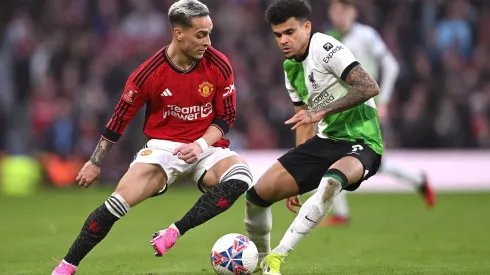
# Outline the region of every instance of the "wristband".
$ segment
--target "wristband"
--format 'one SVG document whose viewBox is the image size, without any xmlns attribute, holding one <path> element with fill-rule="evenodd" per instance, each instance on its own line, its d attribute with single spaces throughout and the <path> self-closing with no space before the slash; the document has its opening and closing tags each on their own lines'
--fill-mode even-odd
<svg viewBox="0 0 490 275">
<path fill-rule="evenodd" d="M 199 144 L 202 150 L 202 151 L 206 150 L 209 146 L 205 140 L 201 137 L 202 138 L 197 139 L 195 142 Z"/>
</svg>

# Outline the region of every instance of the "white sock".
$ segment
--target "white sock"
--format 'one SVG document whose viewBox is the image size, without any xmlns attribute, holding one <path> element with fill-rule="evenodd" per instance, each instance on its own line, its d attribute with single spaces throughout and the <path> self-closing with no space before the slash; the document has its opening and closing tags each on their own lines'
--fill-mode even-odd
<svg viewBox="0 0 490 275">
<path fill-rule="evenodd" d="M 350 214 L 349 209 L 347 198 L 347 191 L 343 190 L 345 191 L 340 192 L 335 199 L 333 205 L 333 211 L 335 216 L 338 216 L 344 218 L 349 218 Z"/>
<path fill-rule="evenodd" d="M 68 262 L 63 259 L 62 261 L 65 265 L 66 264 L 73 266 L 76 270 L 77 268 L 78 267 Z"/>
<path fill-rule="evenodd" d="M 173 222 L 169 227 L 170 228 L 175 229 L 178 233 L 178 237 L 182 236 L 181 235 L 179 230 L 175 225 Z"/>
<path fill-rule="evenodd" d="M 272 213 L 270 207 L 261 207 L 254 204 L 246 200 L 245 223 L 246 230 L 251 241 L 253 241 L 257 248 L 259 253 L 259 264 L 271 250 L 270 243 L 270 232 L 272 228 Z"/>
<path fill-rule="evenodd" d="M 382 161 L 379 169 L 379 173 L 385 173 L 391 175 L 404 181 L 410 184 L 415 188 L 416 188 L 420 187 L 423 183 L 423 176 L 420 172 L 416 173 L 398 165 L 391 162 L 383 161 Z"/>
<path fill-rule="evenodd" d="M 274 249 L 272 252 L 286 255 L 298 245 L 300 241 L 308 235 L 311 231 L 314 228 L 321 222 L 331 209 L 335 198 L 339 193 L 341 189 L 341 184 L 336 178 L 324 177 L 321 181 L 316 193 L 309 198 L 302 206 L 297 216 L 285 234 L 281 241 L 279 246 Z"/>
</svg>

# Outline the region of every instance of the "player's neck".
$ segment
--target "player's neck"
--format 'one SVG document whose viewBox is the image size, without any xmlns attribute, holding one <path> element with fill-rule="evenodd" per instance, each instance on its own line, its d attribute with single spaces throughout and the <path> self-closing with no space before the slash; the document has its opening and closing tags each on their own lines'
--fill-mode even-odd
<svg viewBox="0 0 490 275">
<path fill-rule="evenodd" d="M 184 71 L 188 70 L 188 69 L 194 65 L 195 61 L 194 59 L 190 58 L 183 53 L 175 44 L 171 43 L 167 51 L 168 58 L 172 61 L 172 63 L 180 69 Z"/>
<path fill-rule="evenodd" d="M 300 52 L 300 55 L 295 57 L 295 58 L 297 61 L 301 61 L 305 60 L 307 55 L 307 51 L 309 50 L 310 41 L 311 41 L 312 34 L 311 33 L 308 37 L 308 43 L 305 44 L 302 48 Z"/>
</svg>

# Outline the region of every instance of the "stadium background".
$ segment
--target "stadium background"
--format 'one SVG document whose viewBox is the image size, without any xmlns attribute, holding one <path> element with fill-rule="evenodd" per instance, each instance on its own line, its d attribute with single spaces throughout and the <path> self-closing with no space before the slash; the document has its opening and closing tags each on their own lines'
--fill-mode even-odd
<svg viewBox="0 0 490 275">
<path fill-rule="evenodd" d="M 52 265 L 51 256 L 62 256 L 86 215 L 106 197 L 146 139 L 141 132 L 143 117 L 142 111 L 104 161 L 100 185 L 83 192 L 73 186 L 73 180 L 82 164 L 90 157 L 121 93 L 127 76 L 144 60 L 171 40 L 171 30 L 165 14 L 173 0 L 2 0 L 0 12 L 0 216 L 4 224 L 0 235 L 5 238 L 0 245 L 0 274 L 46 274 Z M 417 168 L 425 169 L 435 180 L 436 189 L 443 190 L 446 178 L 460 190 L 465 190 L 467 181 L 473 180 L 475 189 L 490 189 L 490 150 L 490 1 L 480 0 L 358 0 L 361 21 L 376 28 L 401 65 L 401 72 L 389 107 L 390 119 L 383 126 L 388 156 Z M 372 195 L 352 196 L 353 223 L 351 228 L 330 233 L 314 233 L 336 252 L 348 246 L 350 250 L 332 255 L 327 265 L 348 274 L 422 274 L 489 274 L 490 266 L 483 257 L 490 252 L 484 245 L 488 241 L 489 220 L 479 218 L 487 216 L 490 202 L 488 193 L 468 194 L 439 195 L 439 206 L 429 213 L 415 195 Z M 237 122 L 229 135 L 234 150 L 252 157 L 254 164 L 267 167 L 278 154 L 294 146 L 294 134 L 282 123 L 293 114 L 293 107 L 284 89 L 282 65 L 283 57 L 262 17 L 268 0 L 202 0 L 209 6 L 214 24 L 212 44 L 228 56 L 234 68 L 238 100 Z M 177 189 L 166 198 L 152 201 L 138 209 L 114 231 L 132 245 L 132 252 L 111 237 L 106 242 L 119 245 L 115 252 L 106 244 L 89 259 L 96 266 L 105 266 L 101 261 L 108 260 L 114 263 L 114 254 L 118 255 L 121 268 L 143 274 L 161 274 L 161 263 L 145 260 L 147 249 L 139 248 L 142 236 L 128 238 L 127 232 L 134 232 L 145 222 L 152 231 L 163 225 L 142 209 L 167 209 L 182 204 L 182 210 L 163 215 L 164 224 L 178 217 L 198 196 L 197 190 Z M 222 227 L 206 225 L 204 230 L 211 240 L 229 231 L 242 231 L 242 207 L 237 207 L 218 222 Z M 318 248 L 314 255 L 301 254 L 306 262 L 291 257 L 293 275 L 315 263 L 308 275 L 322 269 L 321 247 L 312 236 L 305 246 Z M 327 1 L 312 0 L 314 30 L 325 32 L 331 28 L 327 16 Z M 203 259 L 202 269 L 210 268 L 203 256 L 213 242 L 203 244 L 203 251 L 191 251 L 197 236 L 189 233 L 188 250 L 180 251 Z M 278 240 L 291 219 L 280 204 L 277 210 L 283 219 L 277 223 L 274 240 Z M 93 274 L 126 274 L 104 267 Z M 357 258 L 357 266 L 345 261 L 341 253 Z M 169 269 L 170 275 L 186 266 L 181 262 Z M 399 243 L 398 254 L 378 251 L 392 251 L 393 242 Z M 239 216 L 232 227 L 228 222 L 234 213 Z M 35 240 L 36 246 L 55 245 L 50 249 L 30 246 Z M 432 248 L 438 245 L 446 245 L 442 251 Z M 139 265 L 129 264 L 136 257 Z M 7 195 L 30 195 L 20 198 Z M 26 257 L 14 256 L 26 252 Z M 442 273 L 431 273 L 434 268 Z M 377 183 L 374 176 L 369 182 Z M 31 236 L 23 241 L 21 236 Z"/>
</svg>

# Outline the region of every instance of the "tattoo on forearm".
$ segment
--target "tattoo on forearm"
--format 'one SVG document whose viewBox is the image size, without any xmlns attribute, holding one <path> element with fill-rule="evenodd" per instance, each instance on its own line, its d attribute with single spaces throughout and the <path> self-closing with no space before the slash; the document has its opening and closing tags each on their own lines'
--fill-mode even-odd
<svg viewBox="0 0 490 275">
<path fill-rule="evenodd" d="M 364 69 L 361 65 L 357 65 L 357 66 L 353 68 L 346 78 L 346 83 L 352 86 L 352 88 L 356 89 L 370 97 L 379 92 L 379 88 L 376 82 Z"/>
<path fill-rule="evenodd" d="M 374 79 L 367 73 L 361 65 L 356 65 L 351 71 L 346 78 L 345 82 L 350 85 L 347 93 L 344 97 L 329 104 L 323 108 L 312 110 L 313 113 L 317 113 L 321 112 L 325 116 L 331 115 L 340 112 L 350 109 L 359 105 L 363 103 L 379 93 L 379 89 L 378 85 Z"/>
<path fill-rule="evenodd" d="M 111 148 L 113 144 L 113 143 L 110 142 L 103 138 L 101 138 L 98 143 L 96 148 L 91 157 L 90 161 L 95 165 L 100 167 L 104 158 L 107 153 Z"/>
</svg>

